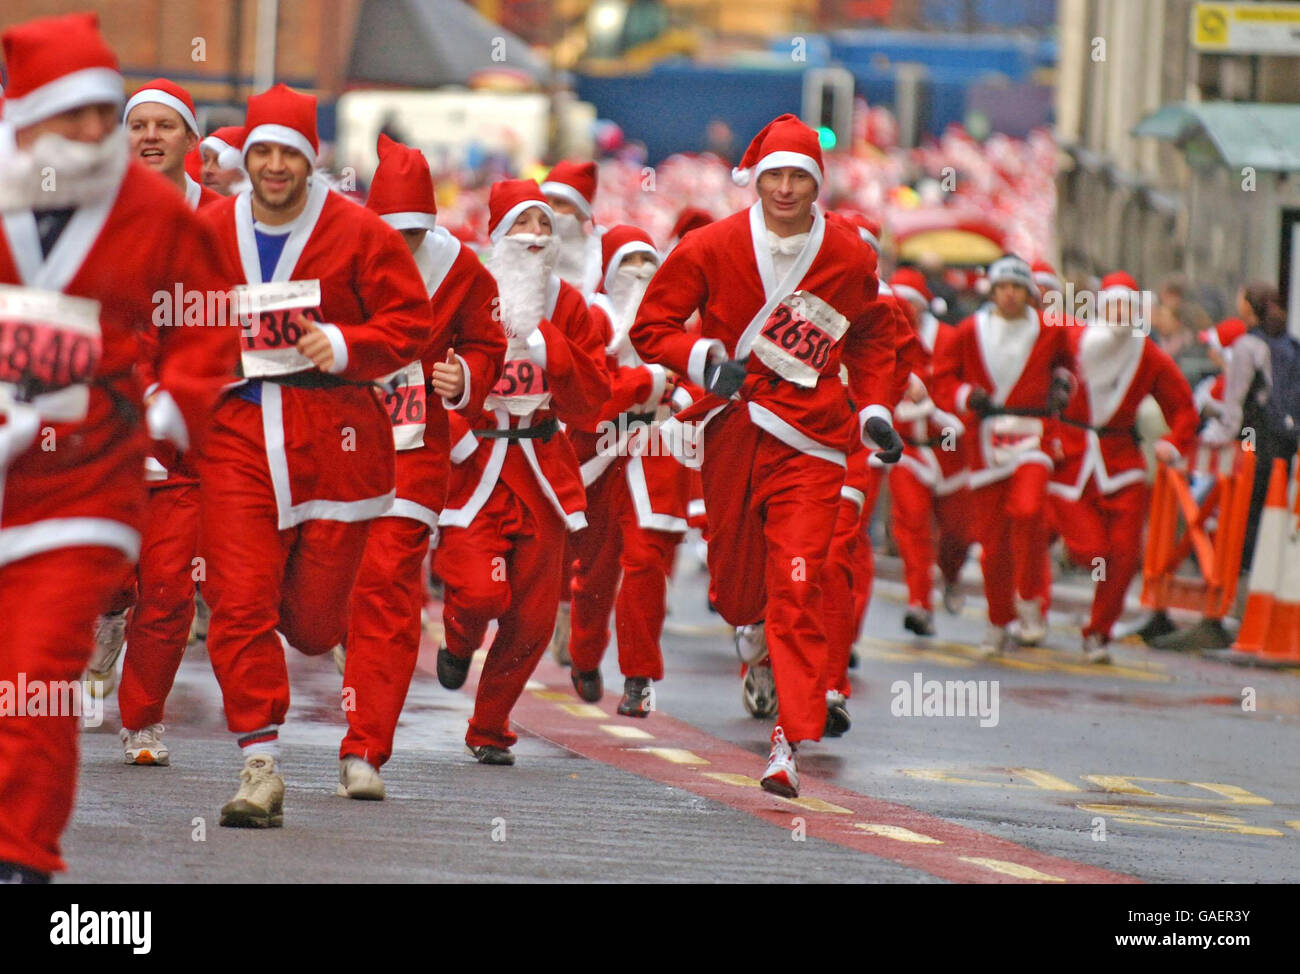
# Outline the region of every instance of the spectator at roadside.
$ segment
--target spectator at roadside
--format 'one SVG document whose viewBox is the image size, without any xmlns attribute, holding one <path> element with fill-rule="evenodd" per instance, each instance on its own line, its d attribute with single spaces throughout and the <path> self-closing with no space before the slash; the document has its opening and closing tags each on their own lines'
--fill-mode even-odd
<svg viewBox="0 0 1300 974">
<path fill-rule="evenodd" d="M 1205 311 L 1188 296 L 1189 284 L 1184 275 L 1174 274 L 1164 280 L 1159 289 L 1152 324 L 1152 337 L 1160 348 L 1171 356 L 1193 388 L 1205 377 L 1214 373 L 1215 369 L 1198 337 L 1199 332 L 1213 325 Z"/>
</svg>

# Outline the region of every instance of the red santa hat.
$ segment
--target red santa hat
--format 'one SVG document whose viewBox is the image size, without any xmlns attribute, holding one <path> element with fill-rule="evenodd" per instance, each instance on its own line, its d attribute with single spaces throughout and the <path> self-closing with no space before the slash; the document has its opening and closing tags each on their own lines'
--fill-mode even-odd
<svg viewBox="0 0 1300 974">
<path fill-rule="evenodd" d="M 688 206 L 682 209 L 679 214 L 670 234 L 670 239 L 680 240 L 687 232 L 714 223 L 714 218 L 710 212 L 701 208 Z"/>
<path fill-rule="evenodd" d="M 1137 283 L 1131 275 L 1123 271 L 1116 271 L 1104 276 L 1100 284 L 1099 297 L 1121 297 L 1138 291 Z"/>
<path fill-rule="evenodd" d="M 149 82 L 137 91 L 126 103 L 123 114 L 123 122 L 127 120 L 132 110 L 139 105 L 150 103 L 159 104 L 172 109 L 179 114 L 187 126 L 195 135 L 199 135 L 199 131 L 193 99 L 184 88 L 165 78 L 159 78 Z"/>
<path fill-rule="evenodd" d="M 392 139 L 384 133 L 379 133 L 378 148 L 379 163 L 372 180 L 366 206 L 378 214 L 384 221 L 397 230 L 419 229 L 432 230 L 436 227 L 436 204 L 433 181 L 428 163 L 421 152 Z"/>
<path fill-rule="evenodd" d="M 1228 318 L 1220 322 L 1212 328 L 1202 331 L 1199 336 L 1202 342 L 1221 350 L 1228 349 L 1239 338 L 1247 332 L 1247 327 L 1243 320 L 1238 318 Z"/>
<path fill-rule="evenodd" d="M 317 134 L 317 99 L 313 96 L 295 91 L 280 82 L 266 91 L 249 98 L 244 129 L 246 133 L 242 148 L 242 156 L 245 161 L 251 145 L 262 143 L 274 143 L 294 148 L 305 156 L 314 164 L 317 158 L 319 144 Z"/>
<path fill-rule="evenodd" d="M 1062 280 L 1050 263 L 1041 259 L 1033 262 L 1032 271 L 1034 280 L 1041 290 L 1061 291 L 1065 288 Z"/>
<path fill-rule="evenodd" d="M 8 76 L 4 105 L 4 119 L 15 128 L 23 128 L 68 110 L 101 103 L 120 104 L 123 98 L 123 82 L 116 57 L 100 33 L 96 13 L 78 13 L 35 20 L 12 27 L 0 34 Z"/>
<path fill-rule="evenodd" d="M 880 240 L 882 229 L 880 222 L 872 219 L 865 214 L 855 210 L 846 209 L 839 212 L 842 217 L 852 226 L 856 229 L 859 235 L 878 255 L 881 249 Z"/>
<path fill-rule="evenodd" d="M 599 290 L 604 292 L 608 290 L 623 259 L 633 253 L 644 253 L 650 255 L 658 265 L 660 256 L 650 236 L 642 229 L 629 225 L 617 225 L 608 229 L 601 237 L 603 274 Z"/>
<path fill-rule="evenodd" d="M 242 168 L 242 154 L 241 149 L 244 139 L 244 126 L 224 126 L 215 130 L 200 142 L 200 149 L 206 148 L 217 154 L 217 165 L 223 169 Z"/>
<path fill-rule="evenodd" d="M 904 267 L 898 269 L 889 280 L 889 287 L 893 295 L 906 301 L 919 311 L 929 311 L 935 315 L 944 313 L 947 309 L 946 302 L 933 296 L 927 280 L 921 271 L 913 267 Z"/>
<path fill-rule="evenodd" d="M 554 214 L 536 181 L 532 179 L 508 179 L 493 183 L 489 198 L 489 235 L 491 242 L 495 244 L 505 237 L 520 215 L 531 207 L 539 207 L 553 222 Z"/>
<path fill-rule="evenodd" d="M 732 170 L 733 181 L 740 186 L 746 186 L 763 172 L 773 168 L 790 167 L 800 168 L 812 175 L 820 190 L 823 180 L 823 165 L 820 142 L 816 133 L 795 116 L 787 113 L 776 118 L 761 130 L 750 143 L 737 167 Z"/>
<path fill-rule="evenodd" d="M 597 184 L 597 165 L 593 162 L 579 162 L 563 160 L 554 166 L 540 187 L 543 194 L 562 198 L 574 204 L 586 219 L 591 219 Z"/>
</svg>

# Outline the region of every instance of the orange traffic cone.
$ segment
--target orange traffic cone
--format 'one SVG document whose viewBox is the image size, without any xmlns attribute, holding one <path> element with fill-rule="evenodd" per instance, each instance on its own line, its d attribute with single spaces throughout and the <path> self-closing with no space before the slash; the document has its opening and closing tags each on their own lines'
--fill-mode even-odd
<svg viewBox="0 0 1300 974">
<path fill-rule="evenodd" d="M 1262 653 L 1267 644 L 1279 588 L 1283 551 L 1283 540 L 1288 536 L 1287 483 L 1287 469 L 1285 461 L 1276 458 L 1271 473 L 1266 503 L 1259 519 L 1246 607 L 1241 628 L 1233 648 L 1236 653 Z"/>
<path fill-rule="evenodd" d="M 1277 601 L 1272 612 L 1272 620 L 1262 658 L 1271 663 L 1300 664 L 1300 490 L 1297 490 L 1295 511 L 1289 518 L 1282 540 L 1280 566 L 1281 577 Z"/>
</svg>

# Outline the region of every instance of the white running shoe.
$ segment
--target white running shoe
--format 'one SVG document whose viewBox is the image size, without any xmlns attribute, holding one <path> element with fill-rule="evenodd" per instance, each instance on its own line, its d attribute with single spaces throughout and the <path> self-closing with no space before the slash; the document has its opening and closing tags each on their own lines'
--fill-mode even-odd
<svg viewBox="0 0 1300 974">
<path fill-rule="evenodd" d="M 128 765 L 157 766 L 169 766 L 169 750 L 160 737 L 165 730 L 164 724 L 158 723 L 133 731 L 126 728 L 121 729 L 120 736 L 124 749 L 124 763 Z"/>
<path fill-rule="evenodd" d="M 340 762 L 339 784 L 336 792 L 339 796 L 362 800 L 383 800 L 385 796 L 385 786 L 379 771 L 362 758 L 352 755 L 347 755 Z"/>
<path fill-rule="evenodd" d="M 979 651 L 980 656 L 984 658 L 993 658 L 1003 654 L 1014 648 L 1016 644 L 1015 639 L 1011 636 L 1006 627 L 989 624 Z"/>
<path fill-rule="evenodd" d="M 774 718 L 778 712 L 778 697 L 770 659 L 765 659 L 758 664 L 747 667 L 742 680 L 742 702 L 748 713 L 755 718 Z"/>
<path fill-rule="evenodd" d="M 346 660 L 346 651 L 343 644 L 336 644 L 331 651 L 332 658 L 340 675 L 344 675 Z"/>
<path fill-rule="evenodd" d="M 761 779 L 761 787 L 765 790 L 786 798 L 794 798 L 798 796 L 799 781 L 795 761 L 795 749 L 786 739 L 782 728 L 779 724 L 774 729 L 771 736 L 771 748 L 768 765 Z"/>
<path fill-rule="evenodd" d="M 1107 641 L 1097 633 L 1084 635 L 1082 647 L 1086 662 L 1093 664 L 1106 664 L 1112 662 L 1108 649 Z"/>
<path fill-rule="evenodd" d="M 965 597 L 957 583 L 944 583 L 942 599 L 945 610 L 952 615 L 960 614 L 965 603 Z"/>
<path fill-rule="evenodd" d="M 765 633 L 765 623 L 759 623 L 740 626 L 735 629 L 734 636 L 734 643 L 737 655 L 742 662 L 749 666 L 753 666 L 768 657 L 768 650 Z"/>
<path fill-rule="evenodd" d="M 96 621 L 94 639 L 95 643 L 94 650 L 87 669 L 86 680 L 88 692 L 96 698 L 105 698 L 113 692 L 118 680 L 117 663 L 123 649 L 126 625 L 126 615 L 124 611 L 119 613 L 100 615 Z"/>
<path fill-rule="evenodd" d="M 562 666 L 571 666 L 570 645 L 570 603 L 562 601 L 558 607 L 554 630 L 551 638 L 550 647 L 553 658 Z"/>
<path fill-rule="evenodd" d="M 284 783 L 273 758 L 262 753 L 247 756 L 240 774 L 240 786 L 234 798 L 222 808 L 219 823 L 222 827 L 253 828 L 283 827 L 283 811 Z"/>
<path fill-rule="evenodd" d="M 1037 646 L 1044 640 L 1047 634 L 1047 627 L 1042 613 L 1040 604 L 1037 599 L 1022 600 L 1016 599 L 1018 620 L 1018 625 L 1015 635 L 1016 640 L 1023 646 Z"/>
</svg>

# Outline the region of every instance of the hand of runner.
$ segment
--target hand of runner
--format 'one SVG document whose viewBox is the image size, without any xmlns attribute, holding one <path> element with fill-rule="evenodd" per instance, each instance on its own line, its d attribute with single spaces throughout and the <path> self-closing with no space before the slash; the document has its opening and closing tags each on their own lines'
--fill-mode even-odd
<svg viewBox="0 0 1300 974">
<path fill-rule="evenodd" d="M 465 371 L 453 349 L 448 348 L 446 361 L 435 363 L 431 376 L 433 390 L 441 397 L 453 402 L 457 401 L 463 396 L 465 387 Z"/>
<path fill-rule="evenodd" d="M 292 321 L 302 330 L 303 334 L 296 346 L 298 351 L 313 362 L 321 372 L 330 372 L 334 365 L 334 351 L 328 336 L 312 321 L 299 312 Z"/>
</svg>

